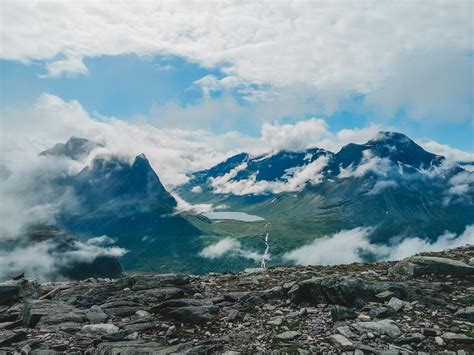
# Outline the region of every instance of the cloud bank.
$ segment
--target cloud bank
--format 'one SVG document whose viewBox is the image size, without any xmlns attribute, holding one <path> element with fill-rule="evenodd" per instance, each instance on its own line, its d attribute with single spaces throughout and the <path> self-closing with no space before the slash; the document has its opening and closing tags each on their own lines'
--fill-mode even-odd
<svg viewBox="0 0 474 355">
<path fill-rule="evenodd" d="M 181 56 L 206 68 L 220 68 L 224 75 L 222 79 L 204 78 L 198 83 L 210 92 L 219 86 L 254 91 L 258 97 L 267 98 L 268 91 L 254 90 L 257 86 L 270 85 L 270 93 L 289 87 L 301 87 L 324 102 L 326 110 L 332 111 L 347 94 L 356 93 L 367 96 L 367 101 L 387 112 L 402 106 L 411 113 L 410 117 L 421 118 L 429 117 L 434 112 L 446 120 L 467 120 L 472 109 L 472 94 L 468 88 L 471 60 L 469 52 L 473 49 L 471 7 L 469 1 L 405 2 L 388 1 L 345 3 L 323 2 L 283 2 L 265 1 L 252 4 L 233 1 L 222 3 L 204 3 L 200 1 L 146 2 L 117 2 L 112 6 L 107 2 L 85 1 L 79 2 L 39 1 L 31 2 L 7 0 L 2 2 L 1 58 L 21 61 L 46 60 L 46 76 L 87 74 L 83 58 L 134 53 L 143 57 L 156 54 Z"/>
<path fill-rule="evenodd" d="M 217 242 L 206 247 L 198 254 L 204 258 L 213 259 L 222 257 L 226 256 L 235 257 L 241 257 L 252 260 L 257 261 L 262 260 L 263 254 L 253 251 L 242 248 L 241 244 L 238 240 L 228 237 L 223 239 L 222 239 Z"/>
<path fill-rule="evenodd" d="M 440 236 L 433 242 L 416 237 L 403 239 L 402 241 L 393 240 L 391 245 L 374 244 L 370 242 L 370 235 L 375 228 L 369 227 L 361 227 L 349 230 L 343 230 L 337 233 L 319 238 L 308 244 L 284 254 L 283 258 L 296 264 L 307 265 L 327 265 L 346 264 L 354 262 L 365 262 L 367 255 L 379 260 L 399 260 L 417 253 L 432 251 L 438 251 L 474 243 L 474 225 L 469 225 L 462 234 L 458 235 L 453 233 L 447 232 Z"/>
<path fill-rule="evenodd" d="M 92 263 L 96 258 L 104 256 L 118 258 L 126 253 L 125 249 L 111 245 L 114 241 L 109 238 L 105 236 L 91 239 L 85 243 L 78 241 L 73 241 L 65 251 L 64 245 L 60 246 L 53 240 L 42 241 L 37 243 L 31 241 L 26 243 L 19 244 L 18 240 L 15 241 L 16 247 L 12 249 L 0 250 L 0 280 L 5 279 L 16 273 L 24 272 L 29 277 L 33 277 L 39 279 L 40 281 L 65 280 L 64 271 L 77 263 Z"/>
</svg>

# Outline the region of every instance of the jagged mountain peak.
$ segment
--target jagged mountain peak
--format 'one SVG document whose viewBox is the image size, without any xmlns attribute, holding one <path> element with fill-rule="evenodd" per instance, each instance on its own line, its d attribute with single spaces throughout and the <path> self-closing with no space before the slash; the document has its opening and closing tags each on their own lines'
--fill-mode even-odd
<svg viewBox="0 0 474 355">
<path fill-rule="evenodd" d="M 444 157 L 428 152 L 404 134 L 396 132 L 391 132 L 383 131 L 378 133 L 376 137 L 363 144 L 350 143 L 344 146 L 335 156 L 336 163 L 344 168 L 350 165 L 358 165 L 364 158 L 364 153 L 381 158 L 386 158 L 396 164 L 404 164 L 417 169 L 426 169 L 440 164 Z"/>
<path fill-rule="evenodd" d="M 98 156 L 75 177 L 75 187 L 78 195 L 84 197 L 91 205 L 96 207 L 108 203 L 120 201 L 132 202 L 144 206 L 148 204 L 149 206 L 162 205 L 158 207 L 167 212 L 172 212 L 176 204 L 175 200 L 166 190 L 144 154 L 137 155 L 132 163 L 120 156 Z"/>
<path fill-rule="evenodd" d="M 100 147 L 104 147 L 102 144 L 88 139 L 73 136 L 65 143 L 56 143 L 53 147 L 48 149 L 44 151 L 39 154 L 41 156 L 64 156 L 74 160 L 78 160 L 88 155 L 92 150 Z"/>
</svg>

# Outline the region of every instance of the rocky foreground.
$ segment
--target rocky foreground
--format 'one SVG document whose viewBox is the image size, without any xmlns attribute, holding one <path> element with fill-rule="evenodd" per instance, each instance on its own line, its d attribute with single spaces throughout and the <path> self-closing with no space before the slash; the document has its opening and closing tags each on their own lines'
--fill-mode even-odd
<svg viewBox="0 0 474 355">
<path fill-rule="evenodd" d="M 474 245 L 410 258 L 397 263 L 357 264 L 326 267 L 276 267 L 265 270 L 256 269 L 241 273 L 212 274 L 200 276 L 132 274 L 119 279 L 89 279 L 84 281 L 40 284 L 21 275 L 0 285 L 0 354 L 73 354 L 123 354 L 218 353 L 230 354 L 273 351 L 306 353 L 321 352 L 367 354 L 426 353 L 444 351 L 460 355 L 474 352 Z"/>
</svg>

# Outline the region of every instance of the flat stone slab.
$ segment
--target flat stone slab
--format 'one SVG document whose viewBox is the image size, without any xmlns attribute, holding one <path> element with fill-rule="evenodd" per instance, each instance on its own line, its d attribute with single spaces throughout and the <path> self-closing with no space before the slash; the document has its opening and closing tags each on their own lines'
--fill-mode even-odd
<svg viewBox="0 0 474 355">
<path fill-rule="evenodd" d="M 474 275 L 474 267 L 467 264 L 461 261 L 447 258 L 427 256 L 413 256 L 399 262 L 389 270 L 392 273 L 413 277 L 432 274 L 437 275 L 444 275 L 463 276 Z"/>
</svg>

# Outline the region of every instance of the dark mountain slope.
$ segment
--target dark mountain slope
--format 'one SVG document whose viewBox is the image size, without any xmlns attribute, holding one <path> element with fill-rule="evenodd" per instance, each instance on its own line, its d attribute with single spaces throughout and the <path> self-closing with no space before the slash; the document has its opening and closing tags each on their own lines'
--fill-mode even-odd
<svg viewBox="0 0 474 355">
<path fill-rule="evenodd" d="M 271 251 L 275 259 L 290 248 L 306 244 L 316 238 L 336 233 L 343 229 L 349 229 L 366 226 L 375 228 L 370 237 L 374 243 L 391 243 L 396 238 L 401 239 L 411 237 L 434 240 L 448 230 L 455 233 L 462 233 L 467 225 L 474 223 L 474 184 L 467 177 L 473 174 L 463 170 L 460 166 L 443 165 L 444 158 L 426 151 L 406 136 L 400 133 L 382 132 L 376 137 L 364 144 L 348 144 L 335 154 L 319 151 L 329 157 L 320 182 L 302 184 L 300 190 L 275 193 L 267 191 L 260 194 L 237 195 L 230 193 L 218 193 L 213 187 L 211 178 L 205 179 L 205 172 L 200 172 L 199 182 L 192 176 L 189 183 L 179 188 L 178 193 L 190 202 L 209 203 L 228 206 L 228 210 L 245 212 L 263 217 L 270 223 Z M 269 158 L 259 157 L 247 160 L 247 165 L 229 180 L 228 184 L 249 183 L 249 176 L 256 175 L 255 183 L 271 183 L 276 176 L 277 181 L 285 182 L 289 172 L 307 167 L 317 156 L 313 156 L 311 160 L 299 159 L 288 159 L 289 156 L 308 157 L 309 150 L 302 152 L 278 152 Z M 215 224 L 216 229 L 235 236 L 262 233 L 253 225 L 236 222 L 220 222 Z M 463 194 L 457 196 L 453 191 L 453 187 L 463 174 L 466 181 Z M 280 165 L 262 163 L 275 159 Z M 241 238 L 244 243 L 249 239 Z"/>
</svg>

